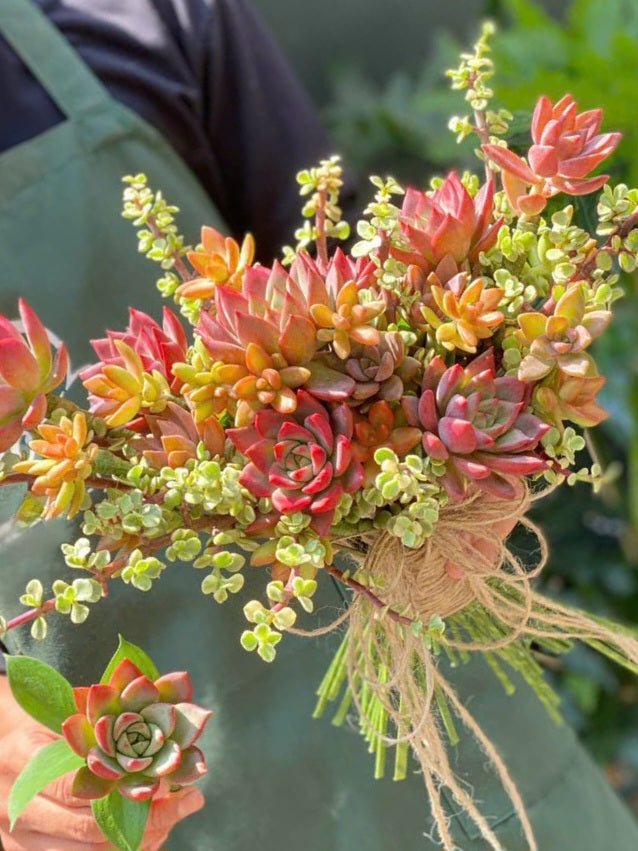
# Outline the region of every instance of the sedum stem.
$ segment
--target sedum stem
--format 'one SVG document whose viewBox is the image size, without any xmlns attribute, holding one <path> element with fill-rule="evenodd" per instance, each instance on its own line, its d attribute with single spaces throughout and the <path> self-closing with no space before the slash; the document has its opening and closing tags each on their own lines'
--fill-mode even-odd
<svg viewBox="0 0 638 851">
<path fill-rule="evenodd" d="M 126 551 L 103 569 L 98 571 L 91 571 L 95 579 L 103 584 L 104 596 L 108 596 L 108 582 L 115 578 L 118 573 L 126 567 L 132 550 L 137 549 L 141 550 L 144 556 L 150 555 L 165 547 L 171 543 L 172 532 L 150 540 L 140 536 L 135 542 L 127 544 Z M 56 598 L 54 597 L 43 602 L 41 606 L 26 611 L 8 621 L 6 625 L 6 632 L 29 623 L 41 616 L 49 613 L 55 608 Z M 231 527 L 235 521 L 233 517 L 202 517 L 192 521 L 191 528 L 196 531 L 211 531 Z M 101 549 L 104 538 L 98 543 L 97 550 Z"/>
<path fill-rule="evenodd" d="M 349 576 L 345 576 L 342 572 L 332 565 L 326 565 L 325 569 L 329 574 L 337 579 L 344 584 L 351 588 L 357 593 L 367 597 L 374 606 L 385 611 L 386 614 L 395 622 L 408 625 L 412 625 L 414 620 L 397 612 L 391 608 L 385 603 L 372 591 L 361 583 Z"/>
</svg>

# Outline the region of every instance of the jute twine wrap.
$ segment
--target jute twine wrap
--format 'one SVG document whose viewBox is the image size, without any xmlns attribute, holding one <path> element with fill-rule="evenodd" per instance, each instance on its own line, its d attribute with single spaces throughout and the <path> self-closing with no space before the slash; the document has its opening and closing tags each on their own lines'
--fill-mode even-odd
<svg viewBox="0 0 638 851">
<path fill-rule="evenodd" d="M 525 516 L 532 501 L 528 487 L 519 483 L 517 497 L 510 501 L 490 499 L 478 491 L 463 501 L 443 507 L 437 527 L 422 550 L 407 550 L 397 538 L 383 532 L 357 540 L 368 548 L 357 560 L 381 600 L 395 611 L 426 624 L 434 614 L 446 619 L 477 603 L 499 624 L 501 639 L 490 641 L 443 637 L 447 646 L 478 652 L 498 649 L 524 638 L 581 639 L 638 672 L 638 643 L 631 635 L 535 593 L 531 583 L 547 562 L 547 544 L 540 530 Z M 374 730 L 375 718 L 368 718 L 360 694 L 373 692 L 386 711 L 395 736 L 383 731 L 388 746 L 407 741 L 421 768 L 438 834 L 445 851 L 457 849 L 441 799 L 441 789 L 448 789 L 494 851 L 506 851 L 451 767 L 440 714 L 441 699 L 476 739 L 511 800 L 530 851 L 539 851 L 521 795 L 500 755 L 437 666 L 437 661 L 423 637 L 374 606 L 363 594 L 356 594 L 349 609 L 329 626 L 313 632 L 316 636 L 348 622 L 346 660 L 347 679 L 360 717 Z M 518 523 L 530 530 L 537 540 L 538 560 L 534 570 L 527 569 L 506 545 L 507 536 Z"/>
</svg>

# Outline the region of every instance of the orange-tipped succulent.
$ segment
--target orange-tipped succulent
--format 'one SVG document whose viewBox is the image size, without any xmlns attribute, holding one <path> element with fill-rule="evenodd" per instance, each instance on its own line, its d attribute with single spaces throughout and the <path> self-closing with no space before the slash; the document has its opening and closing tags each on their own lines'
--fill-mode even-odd
<svg viewBox="0 0 638 851">
<path fill-rule="evenodd" d="M 608 413 L 597 403 L 596 396 L 605 383 L 605 378 L 599 375 L 593 363 L 586 376 L 572 376 L 557 370 L 535 390 L 535 406 L 548 422 L 552 422 L 562 432 L 564 421 L 569 421 L 585 428 L 592 428 L 607 419 Z"/>
<path fill-rule="evenodd" d="M 421 443 L 422 433 L 419 428 L 398 424 L 397 415 L 389 403 L 383 400 L 379 400 L 372 405 L 366 415 L 355 414 L 353 449 L 353 457 L 364 464 L 366 476 L 366 482 L 369 486 L 374 484 L 374 479 L 379 470 L 378 466 L 374 461 L 374 454 L 377 449 L 383 447 L 389 447 L 399 456 L 404 455 Z"/>
<path fill-rule="evenodd" d="M 99 447 L 92 442 L 93 433 L 89 429 L 84 413 L 76 412 L 72 420 L 63 416 L 58 425 L 42 424 L 38 430 L 42 438 L 30 441 L 30 448 L 42 458 L 22 461 L 14 465 L 15 472 L 36 476 L 31 489 L 34 494 L 47 497 L 47 501 L 43 516 L 46 520 L 63 514 L 72 519 L 80 510 L 86 494 L 85 480 L 91 475 Z"/>
<path fill-rule="evenodd" d="M 359 293 L 356 282 L 350 280 L 339 292 L 335 300 L 334 307 L 323 304 L 312 305 L 310 311 L 313 320 L 318 327 L 317 338 L 320 342 L 330 342 L 336 355 L 343 360 L 349 357 L 353 343 L 371 346 L 379 344 L 381 340 L 380 332 L 369 324 L 385 310 L 384 301 L 377 301 L 362 305 L 359 300 Z"/>
<path fill-rule="evenodd" d="M 51 392 L 63 382 L 68 369 L 68 354 L 65 346 L 61 345 L 54 357 L 46 330 L 36 314 L 24 300 L 20 299 L 19 308 L 26 339 L 6 317 L 0 315 L 0 451 L 4 451 L 11 447 L 25 431 L 36 427 L 44 418 L 47 407 L 46 394 Z"/>
<path fill-rule="evenodd" d="M 171 395 L 170 387 L 166 377 L 156 368 L 150 373 L 145 371 L 143 363 L 137 352 L 121 339 L 115 339 L 112 343 L 120 356 L 106 363 L 102 363 L 83 371 L 80 376 L 90 395 L 91 409 L 96 416 L 103 417 L 107 425 L 113 429 L 130 424 L 142 409 L 156 414 L 164 410 Z"/>
<path fill-rule="evenodd" d="M 251 234 L 246 234 L 241 246 L 231 237 L 225 237 L 214 228 L 205 225 L 201 232 L 201 244 L 196 251 L 187 252 L 187 258 L 200 277 L 184 283 L 177 289 L 176 294 L 179 298 L 202 299 L 210 299 L 214 294 L 216 285 L 222 284 L 240 290 L 246 268 L 253 262 L 255 251 L 255 243 Z"/>
<path fill-rule="evenodd" d="M 190 353 L 189 362 L 174 364 L 173 371 L 182 383 L 180 392 L 187 402 L 198 425 L 207 421 L 212 417 L 228 412 L 232 417 L 236 413 L 237 401 L 231 393 L 233 386 L 248 373 L 246 367 L 235 363 L 226 363 L 214 360 L 201 339 L 197 339 Z"/>
<path fill-rule="evenodd" d="M 100 361 L 81 372 L 82 381 L 100 372 L 103 364 L 116 364 L 120 366 L 127 366 L 116 344 L 118 340 L 126 344 L 140 359 L 145 372 L 151 374 L 157 371 L 168 381 L 173 391 L 179 389 L 179 381 L 172 372 L 172 368 L 175 363 L 184 361 L 187 355 L 188 341 L 185 331 L 176 315 L 164 306 L 163 313 L 163 321 L 161 326 L 149 315 L 137 309 L 129 309 L 130 317 L 128 327 L 122 332 L 107 330 L 105 338 L 92 340 L 91 344 Z"/>
<path fill-rule="evenodd" d="M 338 250 L 324 274 L 310 256 L 301 252 L 292 265 L 289 273 L 277 262 L 271 270 L 254 266 L 248 270 L 240 293 L 225 286 L 218 286 L 215 295 L 215 315 L 202 313 L 197 331 L 214 360 L 249 368 L 246 364 L 246 350 L 250 343 L 257 345 L 268 355 L 289 366 L 309 368 L 311 374 L 304 387 L 319 399 L 327 401 L 343 401 L 351 394 L 355 383 L 349 376 L 328 366 L 315 356 L 319 343 L 333 342 L 333 348 L 340 358 L 348 357 L 352 341 L 373 345 L 380 341 L 380 332 L 369 323 L 385 309 L 382 301 L 363 304 L 359 302 L 360 278 L 367 273 L 359 264 L 350 264 Z M 356 276 L 351 281 L 345 276 L 351 273 Z"/>
<path fill-rule="evenodd" d="M 497 308 L 503 296 L 503 290 L 497 287 L 486 288 L 482 279 L 478 278 L 470 283 L 468 273 L 459 273 L 446 284 L 445 289 L 435 284 L 430 289 L 438 312 L 426 305 L 420 306 L 423 316 L 435 331 L 437 341 L 446 349 L 450 351 L 457 349 L 472 354 L 476 353 L 480 341 L 491 337 L 496 329 L 504 320 L 504 315 Z"/>
<path fill-rule="evenodd" d="M 503 185 L 511 205 L 516 212 L 531 215 L 539 214 L 545 207 L 547 199 L 557 194 L 586 195 L 599 189 L 608 181 L 609 175 L 589 177 L 590 173 L 615 150 L 621 138 L 621 133 L 598 134 L 603 115 L 601 108 L 578 114 L 578 103 L 568 94 L 554 104 L 545 96 L 540 98 L 534 111 L 532 122 L 532 134 L 533 144 L 529 150 L 526 161 L 507 148 L 492 144 L 483 145 L 484 154 L 503 170 Z"/>
<path fill-rule="evenodd" d="M 238 400 L 237 413 L 235 421 L 236 426 L 248 425 L 253 420 L 255 412 L 262 407 L 270 406 L 283 415 L 294 412 L 297 406 L 297 397 L 294 391 L 305 383 L 310 377 L 310 370 L 301 366 L 288 366 L 282 356 L 276 353 L 271 356 L 255 343 L 248 343 L 245 360 L 248 373 L 233 386 L 233 394 Z"/>
<path fill-rule="evenodd" d="M 173 402 L 169 402 L 164 412 L 158 415 L 147 415 L 146 420 L 152 435 L 140 438 L 136 444 L 150 464 L 157 468 L 168 467 L 175 468 L 184 466 L 187 461 L 197 457 L 197 446 L 201 441 L 212 456 L 222 455 L 225 445 L 225 432 L 217 417 L 212 416 L 196 425 L 190 412 Z"/>
</svg>

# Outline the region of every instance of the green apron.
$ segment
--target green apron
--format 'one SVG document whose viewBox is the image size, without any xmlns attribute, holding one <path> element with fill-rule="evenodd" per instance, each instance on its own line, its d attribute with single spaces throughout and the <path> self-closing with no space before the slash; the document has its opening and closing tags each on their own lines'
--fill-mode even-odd
<svg viewBox="0 0 638 851">
<path fill-rule="evenodd" d="M 221 606 L 199 594 L 200 575 L 187 566 L 173 565 L 148 594 L 113 584 L 110 598 L 95 606 L 86 624 L 74 628 L 65 617 L 52 615 L 46 642 L 33 642 L 26 627 L 6 637 L 11 651 L 41 655 L 79 684 L 94 680 L 104 667 L 119 632 L 148 649 L 162 670 L 190 669 L 199 701 L 216 712 L 203 741 L 211 770 L 203 784 L 208 806 L 176 829 L 168 845 L 175 851 L 274 851 L 302 846 L 307 851 L 434 851 L 436 846 L 425 835 L 431 828 L 424 787 L 417 774 L 400 783 L 372 780 L 372 764 L 355 729 L 311 720 L 315 690 L 339 637 L 312 639 L 284 638 L 277 661 L 270 667 L 238 646 L 243 620 L 238 599 Z M 90 358 L 89 339 L 125 325 L 129 303 L 157 315 L 161 300 L 153 288 L 153 266 L 136 255 L 133 229 L 120 218 L 121 175 L 143 171 L 182 211 L 180 223 L 192 241 L 204 223 L 222 226 L 218 214 L 192 174 L 158 133 L 112 98 L 42 14 L 27 0 L 0 0 L 0 33 L 4 35 L 67 116 L 63 123 L 0 156 L 0 312 L 15 316 L 17 296 L 24 295 L 54 333 L 67 342 L 76 368 Z M 513 699 L 506 697 L 481 660 L 452 674 L 458 690 L 499 747 L 523 793 L 537 832 L 540 851 L 637 851 L 638 829 L 568 729 L 556 727 L 524 685 Z M 24 535 L 8 523 L 20 489 L 0 488 L 0 519 L 3 543 L 0 558 L 0 611 L 9 618 L 22 610 L 17 599 L 29 579 L 38 575 L 47 587 L 55 577 L 70 578 L 57 550 L 59 542 L 79 534 L 64 522 L 41 524 Z M 492 818 L 507 851 L 524 849 L 510 805 L 495 780 L 483 770 L 484 757 L 467 742 L 457 749 L 458 770 L 471 784 L 484 812 Z M 486 845 L 460 817 L 452 823 L 462 851 L 486 851 Z M 325 617 L 333 617 L 341 602 L 333 586 L 326 582 L 321 603 Z M 262 571 L 247 571 L 246 599 L 259 594 L 265 580 Z"/>
</svg>

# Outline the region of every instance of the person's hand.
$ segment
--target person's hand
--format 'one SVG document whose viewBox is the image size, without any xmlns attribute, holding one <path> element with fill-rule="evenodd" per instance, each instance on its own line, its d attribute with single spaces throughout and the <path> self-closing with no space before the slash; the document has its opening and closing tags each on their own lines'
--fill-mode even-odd
<svg viewBox="0 0 638 851">
<path fill-rule="evenodd" d="M 13 832 L 9 833 L 7 806 L 10 789 L 16 778 L 37 751 L 59 737 L 29 717 L 14 701 L 5 678 L 0 676 L 0 715 L 3 719 L 0 734 L 0 838 L 4 851 L 109 851 L 114 847 L 106 841 L 93 817 L 89 803 L 74 797 L 71 792 L 73 773 L 66 775 L 51 784 L 29 804 L 18 821 Z M 141 851 L 159 851 L 176 823 L 203 807 L 204 798 L 200 790 L 192 787 L 153 801 L 150 816 Z"/>
</svg>

